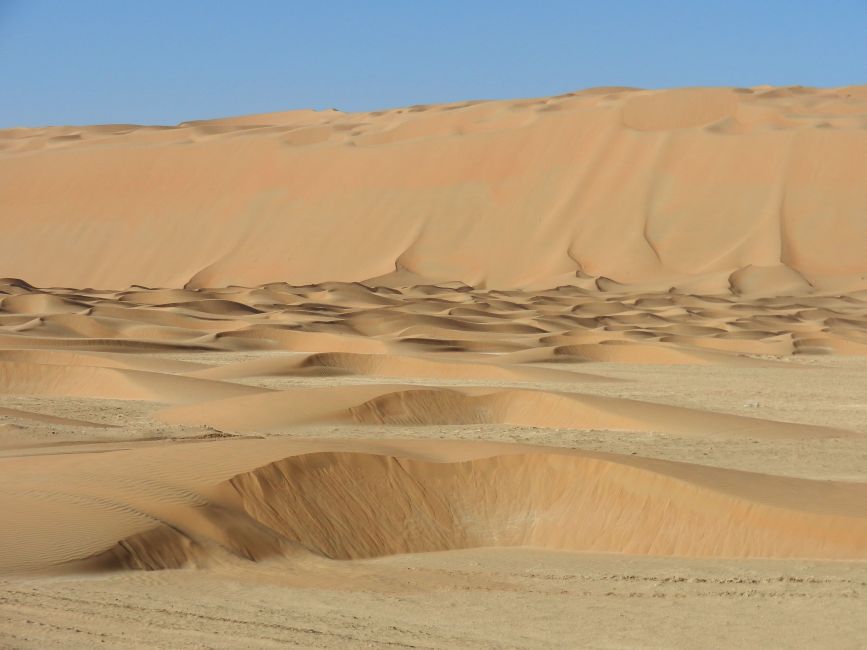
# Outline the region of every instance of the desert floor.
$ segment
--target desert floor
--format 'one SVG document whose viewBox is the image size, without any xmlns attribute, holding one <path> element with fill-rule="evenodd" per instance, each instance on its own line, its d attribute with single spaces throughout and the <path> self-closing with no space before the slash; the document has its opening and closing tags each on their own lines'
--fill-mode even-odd
<svg viewBox="0 0 867 650">
<path fill-rule="evenodd" d="M 867 301 L 864 292 L 787 298 L 609 293 L 577 288 L 530 292 L 485 291 L 457 285 L 375 290 L 356 284 L 189 290 L 48 290 L 7 279 L 0 308 L 0 648 L 158 648 L 316 647 L 861 648 L 867 646 Z"/>
</svg>

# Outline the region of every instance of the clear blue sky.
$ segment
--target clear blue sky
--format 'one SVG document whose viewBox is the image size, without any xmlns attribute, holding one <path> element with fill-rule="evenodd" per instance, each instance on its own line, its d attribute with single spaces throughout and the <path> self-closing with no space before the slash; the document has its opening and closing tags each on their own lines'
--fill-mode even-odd
<svg viewBox="0 0 867 650">
<path fill-rule="evenodd" d="M 183 120 L 301 108 L 364 110 L 420 103 L 549 95 L 597 85 L 626 85 L 652 88 L 691 85 L 795 84 L 829 86 L 867 82 L 867 0 L 650 0 L 642 1 L 380 0 L 230 1 L 210 0 L 0 0 L 0 126 L 121 122 L 176 123 Z"/>
</svg>

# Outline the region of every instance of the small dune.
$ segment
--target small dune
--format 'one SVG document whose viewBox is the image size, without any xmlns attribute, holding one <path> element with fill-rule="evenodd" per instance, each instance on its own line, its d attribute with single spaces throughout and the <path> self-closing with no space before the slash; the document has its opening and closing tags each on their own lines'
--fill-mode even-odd
<svg viewBox="0 0 867 650">
<path fill-rule="evenodd" d="M 179 448 L 172 458 L 146 451 L 116 452 L 111 459 L 80 456 L 74 464 L 63 458 L 44 458 L 39 461 L 64 479 L 65 491 L 27 492 L 31 478 L 19 471 L 2 481 L 17 480 L 23 496 L 7 511 L 8 495 L 0 493 L 8 517 L 14 517 L 16 538 L 32 540 L 29 546 L 8 544 L 9 526 L 3 529 L 0 562 L 4 571 L 43 568 L 101 571 L 120 568 L 153 570 L 210 565 L 234 557 L 252 561 L 310 553 L 338 560 L 478 547 L 526 546 L 562 550 L 720 558 L 781 557 L 852 559 L 867 557 L 867 493 L 864 485 L 808 481 L 644 459 L 509 445 L 437 443 L 328 443 L 255 441 L 200 443 Z M 167 477 L 196 456 L 198 465 L 182 479 Z M 45 516 L 76 523 L 70 528 L 45 528 Z M 230 453 L 213 467 L 220 446 Z M 170 463 L 154 472 L 155 463 Z M 107 462 L 114 469 L 103 474 Z"/>
<path fill-rule="evenodd" d="M 446 286 L 420 285 L 397 289 L 331 282 L 298 287 L 276 284 L 196 290 L 134 289 L 124 291 L 43 289 L 11 281 L 0 305 L 0 346 L 8 350 L 57 350 L 90 354 L 183 351 L 264 351 L 351 355 L 342 357 L 322 356 L 308 362 L 307 372 L 332 371 L 400 377 L 418 372 L 423 376 L 439 376 L 516 379 L 515 372 L 531 379 L 543 378 L 536 368 L 505 368 L 509 358 L 538 362 L 589 361 L 672 364 L 750 365 L 749 355 L 779 356 L 805 353 L 810 347 L 793 339 L 824 338 L 832 349 L 860 355 L 865 301 L 858 291 L 839 292 L 808 284 L 790 267 L 747 267 L 727 277 L 728 290 L 718 295 L 673 290 L 632 292 L 619 285 L 613 293 L 568 286 L 530 292 L 473 289 L 464 285 Z M 444 362 L 447 353 L 486 355 L 483 368 L 431 366 L 428 361 Z M 790 295 L 776 295 L 786 285 Z"/>
<path fill-rule="evenodd" d="M 284 358 L 273 358 L 243 362 L 192 372 L 189 376 L 223 380 L 262 376 L 302 376 L 343 374 L 390 378 L 423 378 L 453 380 L 486 380 L 519 382 L 526 381 L 609 381 L 608 379 L 580 373 L 540 367 L 457 361 L 442 361 L 419 357 L 330 352 Z"/>
<path fill-rule="evenodd" d="M 128 400 L 141 400 L 174 403 L 191 402 L 262 393 L 264 389 L 160 373 L 136 370 L 126 370 L 94 366 L 68 366 L 10 361 L 0 361 L 0 389 L 4 394 L 62 396 Z"/>
<path fill-rule="evenodd" d="M 632 400 L 573 393 L 558 393 L 539 390 L 510 389 L 423 387 L 378 384 L 347 386 L 337 388 L 300 388 L 171 407 L 160 412 L 161 419 L 175 424 L 206 425 L 225 430 L 254 432 L 287 430 L 314 423 L 356 423 L 368 425 L 407 426 L 502 424 L 549 428 L 651 432 L 667 432 L 704 437 L 808 438 L 850 436 L 851 432 L 832 428 L 781 422 L 709 412 Z"/>
</svg>

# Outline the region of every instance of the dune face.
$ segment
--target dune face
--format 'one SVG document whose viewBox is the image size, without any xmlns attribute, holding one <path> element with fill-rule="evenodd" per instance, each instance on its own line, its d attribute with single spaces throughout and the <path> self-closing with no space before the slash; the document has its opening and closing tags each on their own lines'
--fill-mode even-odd
<svg viewBox="0 0 867 650">
<path fill-rule="evenodd" d="M 0 323 L 0 648 L 477 647 L 866 647 L 863 607 L 867 584 L 867 87 L 827 89 L 756 87 L 651 91 L 608 87 L 542 99 L 421 106 L 362 114 L 298 111 L 154 127 L 116 125 L 0 130 Z"/>
<path fill-rule="evenodd" d="M 502 445 L 479 450 L 438 445 L 448 460 L 432 461 L 419 456 L 419 446 L 395 442 L 386 454 L 369 443 L 366 451 L 340 450 L 291 455 L 212 485 L 200 470 L 189 489 L 170 474 L 192 458 L 193 450 L 183 449 L 157 467 L 153 453 L 119 453 L 120 462 L 131 460 L 126 472 L 96 484 L 82 472 L 82 464 L 48 463 L 66 482 L 68 493 L 43 492 L 39 498 L 66 506 L 65 519 L 78 522 L 63 548 L 48 548 L 37 537 L 43 525 L 23 518 L 16 535 L 33 540 L 27 554 L 0 556 L 4 570 L 84 557 L 72 566 L 87 571 L 123 568 L 151 570 L 209 566 L 228 555 L 254 561 L 311 553 L 336 560 L 481 547 L 524 547 L 666 556 L 867 558 L 867 489 L 862 485 L 799 480 L 722 470 L 704 471 L 698 466 Z M 230 447 L 238 467 L 260 456 L 281 453 L 280 445 L 264 441 Z M 109 508 L 126 510 L 126 518 L 110 517 Z M 88 458 L 86 465 L 102 466 L 100 459 Z M 297 451 L 283 443 L 282 454 Z M 14 476 L 28 486 L 27 475 Z M 163 480 L 144 480 L 149 473 Z M 113 530 L 99 526 L 112 521 Z M 112 536 L 123 537 L 112 546 Z"/>
<path fill-rule="evenodd" d="M 505 456 L 445 466 L 393 458 L 337 455 L 284 461 L 232 479 L 246 512 L 310 550 L 338 559 L 483 546 L 518 546 L 667 555 L 762 556 L 817 555 L 825 557 L 867 557 L 865 512 L 852 518 L 779 511 L 772 507 L 739 503 L 724 495 L 703 495 L 701 488 L 687 487 L 661 476 L 590 460 L 545 456 Z M 853 504 L 867 496 L 863 490 L 850 496 Z M 698 539 L 686 535 L 686 528 L 702 531 Z M 696 511 L 693 498 L 703 505 Z"/>
<path fill-rule="evenodd" d="M 761 87 L 753 89 L 700 88 L 667 90 L 602 89 L 539 99 L 422 106 L 369 113 L 299 111 L 186 123 L 173 127 L 104 126 L 13 129 L 0 132 L 0 216 L 6 236 L 0 244 L 0 272 L 46 286 L 124 287 L 134 284 L 169 287 L 253 286 L 278 280 L 297 285 L 327 281 L 359 281 L 403 285 L 458 280 L 472 286 L 500 288 L 551 287 L 590 277 L 626 285 L 689 286 L 698 281 L 705 290 L 760 294 L 803 293 L 818 287 L 865 287 L 864 242 L 867 238 L 867 102 L 863 87 L 823 89 Z"/>
</svg>

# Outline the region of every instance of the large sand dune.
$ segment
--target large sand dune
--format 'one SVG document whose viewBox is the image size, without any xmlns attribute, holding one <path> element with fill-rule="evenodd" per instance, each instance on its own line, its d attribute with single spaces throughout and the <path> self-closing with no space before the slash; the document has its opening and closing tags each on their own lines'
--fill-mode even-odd
<svg viewBox="0 0 867 650">
<path fill-rule="evenodd" d="M 867 89 L 760 88 L 648 91 L 610 87 L 544 99 L 423 106 L 364 114 L 299 111 L 155 127 L 124 125 L 6 130 L 0 134 L 0 284 L 0 647 L 125 647 L 864 647 L 867 584 Z"/>
<path fill-rule="evenodd" d="M 548 98 L 421 106 L 367 113 L 300 111 L 186 123 L 171 127 L 121 125 L 12 129 L 0 132 L 0 272 L 42 285 L 83 287 L 256 285 L 277 280 L 300 284 L 338 280 L 405 285 L 444 280 L 497 288 L 548 287 L 596 278 L 603 285 L 689 286 L 747 294 L 805 293 L 816 287 L 865 287 L 867 231 L 867 90 L 861 86 L 829 89 L 760 87 L 748 89 L 697 88 L 673 90 L 595 89 Z M 54 307 L 74 311 L 75 303 Z"/>
</svg>

